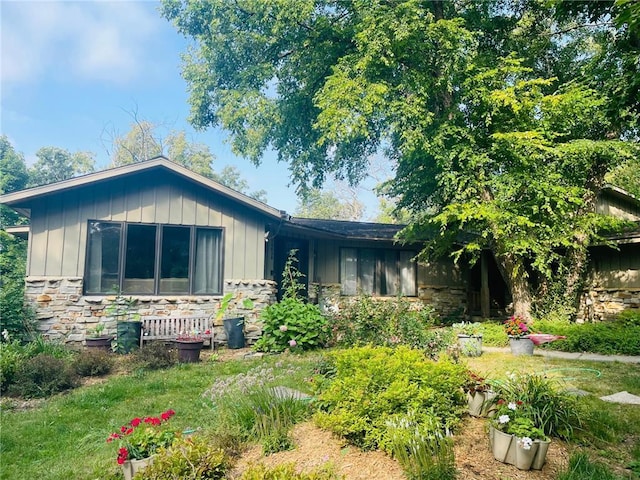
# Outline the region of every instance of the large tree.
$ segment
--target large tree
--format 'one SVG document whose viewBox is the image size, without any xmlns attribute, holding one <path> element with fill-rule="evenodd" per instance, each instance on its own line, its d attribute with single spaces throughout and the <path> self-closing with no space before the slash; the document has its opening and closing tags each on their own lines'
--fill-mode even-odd
<svg viewBox="0 0 640 480">
<path fill-rule="evenodd" d="M 608 68 L 602 57 L 617 55 L 606 34 L 623 30 L 625 26 L 585 23 L 585 12 L 559 11 L 553 3 L 531 0 L 479 2 L 354 0 L 349 2 L 310 0 L 259 0 L 198 2 L 163 0 L 163 15 L 174 23 L 180 32 L 195 39 L 198 47 L 185 55 L 184 75 L 190 91 L 191 122 L 200 128 L 219 124 L 231 133 L 234 150 L 258 162 L 268 147 L 278 152 L 279 159 L 288 163 L 293 181 L 302 189 L 321 186 L 329 174 L 357 181 L 364 176 L 370 155 L 382 152 L 398 166 L 389 190 L 411 214 L 412 223 L 405 233 L 408 237 L 434 235 L 424 255 L 449 253 L 462 232 L 472 234 L 455 253 L 472 257 L 484 248 L 491 248 L 513 294 L 515 312 L 529 318 L 533 285 L 567 284 L 567 298 L 575 299 L 586 258 L 586 247 L 608 221 L 594 214 L 595 198 L 607 172 L 630 154 L 630 143 L 619 140 L 633 138 L 637 116 L 628 100 L 618 104 L 591 88 L 625 78 L 627 69 Z M 589 74 L 599 71 L 599 85 Z"/>
<path fill-rule="evenodd" d="M 29 186 L 37 186 L 56 182 L 68 179 L 83 174 L 94 171 L 94 157 L 92 153 L 79 151 L 73 153 L 65 149 L 54 147 L 42 147 L 36 153 L 37 161 L 28 169 L 29 177 Z"/>
</svg>

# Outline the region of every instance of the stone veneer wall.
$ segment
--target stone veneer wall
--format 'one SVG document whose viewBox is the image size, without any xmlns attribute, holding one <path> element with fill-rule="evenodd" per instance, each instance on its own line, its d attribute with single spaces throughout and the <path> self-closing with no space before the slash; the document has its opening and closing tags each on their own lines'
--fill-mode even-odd
<svg viewBox="0 0 640 480">
<path fill-rule="evenodd" d="M 467 294 L 465 289 L 461 287 L 435 286 L 420 285 L 418 288 L 418 295 L 417 299 L 426 304 L 433 306 L 440 317 L 461 317 L 465 314 L 467 302 Z M 341 297 L 340 293 L 341 289 L 341 284 L 311 284 L 309 290 L 309 296 L 310 300 L 324 308 L 328 305 L 339 303 Z"/>
<path fill-rule="evenodd" d="M 640 309 L 640 288 L 631 289 L 611 288 L 593 288 L 590 290 L 585 290 L 581 296 L 579 309 L 577 317 L 578 321 L 587 322 L 610 320 L 614 319 L 617 314 L 626 309 Z"/>
<path fill-rule="evenodd" d="M 25 293 L 26 299 L 35 309 L 39 332 L 49 339 L 62 340 L 69 343 L 79 343 L 101 322 L 105 323 L 105 334 L 116 334 L 116 321 L 106 317 L 104 310 L 115 297 L 108 295 L 99 295 L 83 296 L 83 279 L 79 277 L 27 277 Z M 276 283 L 268 280 L 225 280 L 224 293 L 236 293 L 227 311 L 227 317 L 245 316 L 245 335 L 248 343 L 252 343 L 261 335 L 261 324 L 258 320 L 261 310 L 276 300 Z M 222 296 L 191 296 L 169 295 L 159 296 L 131 295 L 139 301 L 135 311 L 142 316 L 216 315 Z M 215 339 L 225 339 L 224 328 L 220 325 L 215 325 Z M 255 304 L 252 310 L 243 309 L 242 301 L 248 297 Z"/>
</svg>

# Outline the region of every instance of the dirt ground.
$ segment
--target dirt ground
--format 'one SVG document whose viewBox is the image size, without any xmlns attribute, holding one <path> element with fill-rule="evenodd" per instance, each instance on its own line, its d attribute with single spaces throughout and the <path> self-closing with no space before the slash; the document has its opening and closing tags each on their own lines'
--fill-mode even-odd
<svg viewBox="0 0 640 480">
<path fill-rule="evenodd" d="M 243 454 L 239 460 L 234 471 L 235 479 L 249 464 L 262 463 L 268 466 L 273 466 L 283 463 L 294 463 L 300 471 L 310 471 L 329 462 L 336 473 L 343 475 L 346 480 L 368 480 L 373 479 L 402 480 L 406 478 L 397 462 L 382 452 L 363 452 L 352 446 L 346 446 L 340 440 L 329 433 L 318 428 L 310 421 L 295 426 L 293 433 L 296 448 L 290 451 L 277 453 L 266 457 L 262 455 L 260 446 L 255 446 Z M 464 423 L 464 430 L 454 438 L 456 464 L 459 480 L 525 480 L 553 480 L 560 469 L 565 468 L 568 462 L 568 454 L 564 443 L 555 440 L 551 443 L 547 456 L 547 462 L 541 471 L 520 471 L 515 466 L 504 464 L 495 460 L 490 449 L 485 419 L 467 418 Z"/>
</svg>

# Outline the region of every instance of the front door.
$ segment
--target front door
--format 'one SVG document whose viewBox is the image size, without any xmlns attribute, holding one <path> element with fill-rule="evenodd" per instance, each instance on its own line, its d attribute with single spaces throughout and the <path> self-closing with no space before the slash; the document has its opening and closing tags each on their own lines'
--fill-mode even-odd
<svg viewBox="0 0 640 480">
<path fill-rule="evenodd" d="M 306 298 L 308 294 L 309 254 L 309 244 L 308 240 L 277 236 L 275 240 L 274 253 L 275 280 L 278 282 L 278 288 L 277 299 L 281 300 L 283 293 L 282 285 L 283 271 L 290 252 L 296 249 L 295 257 L 298 261 L 293 264 L 303 275 L 299 280 L 304 286 L 304 290 L 300 293 Z"/>
</svg>

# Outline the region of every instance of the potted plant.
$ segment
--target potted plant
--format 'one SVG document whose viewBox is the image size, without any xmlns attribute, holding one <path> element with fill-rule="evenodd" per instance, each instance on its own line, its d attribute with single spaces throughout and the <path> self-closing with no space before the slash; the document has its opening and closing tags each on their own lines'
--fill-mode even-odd
<svg viewBox="0 0 640 480">
<path fill-rule="evenodd" d="M 459 347 L 463 355 L 473 357 L 481 356 L 482 350 L 482 336 L 483 326 L 478 322 L 461 322 L 452 325 L 454 331 L 457 335 Z"/>
<path fill-rule="evenodd" d="M 105 323 L 99 322 L 94 329 L 89 331 L 89 336 L 85 338 L 85 346 L 88 348 L 94 348 L 109 351 L 111 350 L 111 343 L 115 337 L 113 335 L 109 335 L 104 333 L 105 327 Z"/>
<path fill-rule="evenodd" d="M 504 328 L 509 340 L 511 352 L 515 355 L 533 355 L 534 345 L 532 341 L 528 336 L 532 331 L 522 317 L 518 316 L 512 316 L 504 322 Z"/>
<path fill-rule="evenodd" d="M 177 437 L 176 432 L 166 428 L 166 423 L 175 414 L 174 410 L 169 409 L 157 417 L 134 418 L 127 424 L 120 427 L 119 431 L 110 434 L 106 443 L 118 442 L 119 446 L 118 451 L 117 462 L 122 468 L 125 480 L 131 480 L 137 472 L 153 462 L 153 455 L 161 448 L 169 448 Z"/>
<path fill-rule="evenodd" d="M 468 370 L 468 376 L 463 388 L 467 396 L 468 404 L 468 412 L 470 416 L 481 417 L 487 415 L 490 402 L 495 395 L 490 384 L 487 380 L 474 372 Z"/>
<path fill-rule="evenodd" d="M 176 338 L 175 342 L 178 353 L 178 360 L 182 363 L 195 363 L 199 361 L 199 356 L 204 344 L 204 337 L 200 332 L 195 331 L 190 333 L 182 333 Z M 203 333 L 207 336 L 211 334 L 210 330 L 208 330 Z"/>
<path fill-rule="evenodd" d="M 119 291 L 105 309 L 106 315 L 116 321 L 117 339 L 115 349 L 118 353 L 128 353 L 135 349 L 140 345 L 141 329 L 142 324 L 140 320 L 140 316 L 136 309 L 138 300 L 131 297 L 124 297 Z"/>
</svg>

